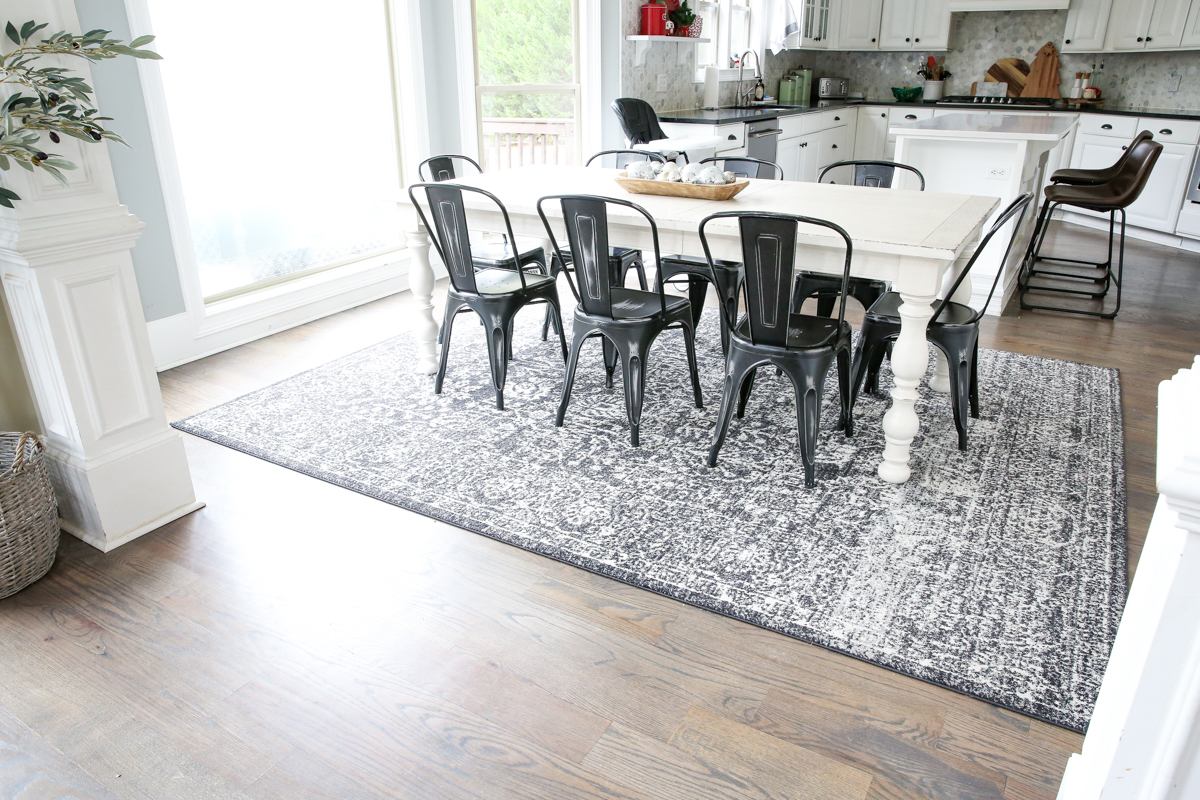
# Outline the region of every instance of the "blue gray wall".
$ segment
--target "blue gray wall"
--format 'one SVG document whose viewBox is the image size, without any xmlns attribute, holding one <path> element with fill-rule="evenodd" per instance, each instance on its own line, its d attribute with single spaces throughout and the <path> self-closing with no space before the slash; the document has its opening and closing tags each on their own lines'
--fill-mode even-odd
<svg viewBox="0 0 1200 800">
<path fill-rule="evenodd" d="M 129 143 L 130 147 L 108 142 L 119 198 L 147 226 L 131 254 L 146 319 L 152 321 L 184 312 L 185 308 L 156 160 L 136 60 L 123 58 L 91 65 L 97 104 L 103 114 L 114 119 L 109 125 Z M 75 0 L 81 30 L 110 29 L 114 37 L 129 40 L 146 32 L 130 31 L 123 0 Z"/>
</svg>

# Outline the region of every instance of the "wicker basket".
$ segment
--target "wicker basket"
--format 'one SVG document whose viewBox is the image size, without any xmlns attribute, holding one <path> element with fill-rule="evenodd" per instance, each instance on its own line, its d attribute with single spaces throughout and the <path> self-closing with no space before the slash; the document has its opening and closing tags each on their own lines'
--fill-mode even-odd
<svg viewBox="0 0 1200 800">
<path fill-rule="evenodd" d="M 45 575 L 53 564 L 59 539 L 59 526 L 56 502 L 44 458 L 45 447 L 33 432 L 21 433 L 0 433 L 0 482 L 0 598 L 7 597 L 25 588 Z"/>
</svg>

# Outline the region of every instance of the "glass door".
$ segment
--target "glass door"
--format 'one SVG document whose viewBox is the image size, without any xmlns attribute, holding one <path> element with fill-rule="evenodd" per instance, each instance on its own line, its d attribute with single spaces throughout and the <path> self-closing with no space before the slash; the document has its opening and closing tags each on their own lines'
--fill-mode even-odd
<svg viewBox="0 0 1200 800">
<path fill-rule="evenodd" d="M 480 162 L 488 171 L 534 164 L 569 165 L 580 163 L 578 123 L 580 111 L 580 96 L 577 0 L 473 0 L 474 14 L 477 116 L 479 120 Z"/>
</svg>

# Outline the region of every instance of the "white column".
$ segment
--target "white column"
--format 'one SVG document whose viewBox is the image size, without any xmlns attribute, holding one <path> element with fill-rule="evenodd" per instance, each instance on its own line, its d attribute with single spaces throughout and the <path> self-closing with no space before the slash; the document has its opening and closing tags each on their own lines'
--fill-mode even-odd
<svg viewBox="0 0 1200 800">
<path fill-rule="evenodd" d="M 1200 797 L 1200 355 L 1192 366 L 1160 384 L 1157 482 L 1160 496 L 1133 582 L 1082 751 L 1070 759 L 1057 797 L 1061 800 L 1177 800 Z"/>
<path fill-rule="evenodd" d="M 416 307 L 413 317 L 413 330 L 416 341 L 418 361 L 415 368 L 418 373 L 436 374 L 438 366 L 438 351 L 437 340 L 439 325 L 435 318 L 432 296 L 435 283 L 435 277 L 430 258 L 431 244 L 429 234 L 413 213 L 413 219 L 406 227 L 406 244 L 411 254 L 409 273 L 410 288 L 415 300 Z"/>
<path fill-rule="evenodd" d="M 15 210 L 0 209 L 0 280 L 7 309 L 49 454 L 64 529 L 105 552 L 202 506 L 195 497 L 181 435 L 167 425 L 129 252 L 144 226 L 119 203 L 105 145 L 83 145 L 65 136 L 61 145 L 46 145 L 80 166 L 68 173 L 72 186 L 64 189 L 44 174 L 15 169 L 0 174 L 5 183 L 22 197 Z M 10 19 L 48 21 L 50 30 L 79 30 L 74 7 L 69 0 L 15 0 Z M 91 81 L 86 61 L 68 62 L 77 75 Z"/>
</svg>

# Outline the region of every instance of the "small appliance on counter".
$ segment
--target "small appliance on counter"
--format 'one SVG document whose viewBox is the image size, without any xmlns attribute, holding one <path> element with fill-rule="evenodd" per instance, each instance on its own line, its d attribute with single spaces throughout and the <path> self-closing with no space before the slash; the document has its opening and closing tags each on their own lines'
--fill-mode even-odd
<svg viewBox="0 0 1200 800">
<path fill-rule="evenodd" d="M 817 96 L 819 100 L 843 99 L 847 98 L 849 91 L 849 80 L 846 78 L 830 77 L 823 77 L 819 79 L 817 86 Z"/>
</svg>

